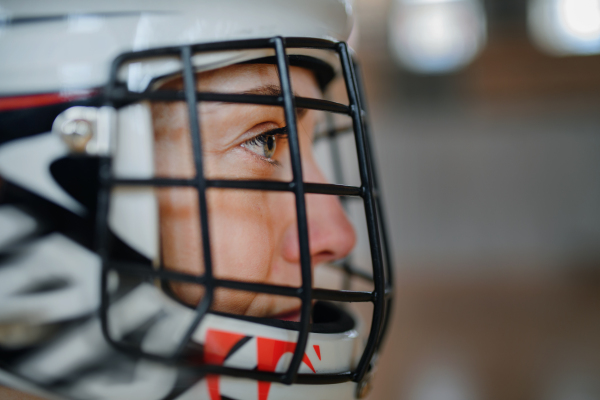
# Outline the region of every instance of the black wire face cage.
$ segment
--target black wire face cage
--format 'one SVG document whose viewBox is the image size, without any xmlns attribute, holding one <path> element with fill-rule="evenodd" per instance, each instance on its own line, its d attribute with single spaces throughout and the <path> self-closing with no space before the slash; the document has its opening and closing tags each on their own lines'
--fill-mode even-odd
<svg viewBox="0 0 600 400">
<path fill-rule="evenodd" d="M 382 215 L 382 211 L 372 157 L 361 86 L 356 66 L 345 43 L 318 39 L 273 37 L 266 39 L 243 40 L 163 48 L 124 54 L 118 57 L 112 65 L 110 80 L 106 88 L 106 104 L 114 107 L 142 100 L 186 101 L 196 175 L 189 179 L 162 178 L 142 179 L 120 179 L 113 176 L 110 157 L 101 158 L 97 222 L 97 249 L 103 261 L 101 318 L 103 332 L 107 341 L 120 350 L 138 357 L 146 357 L 164 362 L 178 362 L 193 334 L 213 303 L 215 289 L 219 287 L 237 290 L 298 298 L 301 302 L 299 327 L 295 350 L 288 368 L 284 373 L 268 372 L 205 364 L 195 367 L 199 373 L 225 375 L 289 384 L 294 383 L 339 383 L 349 381 L 360 382 L 370 369 L 372 359 L 377 352 L 388 323 L 392 300 L 392 268 Z M 207 209 L 206 192 L 208 188 L 236 189 L 289 192 L 294 194 L 299 240 L 302 285 L 298 288 L 215 278 L 213 271 Z M 175 272 L 163 268 L 153 269 L 141 264 L 120 262 L 114 259 L 108 224 L 110 190 L 118 186 L 157 187 L 188 187 L 197 190 L 202 240 L 204 274 L 200 276 Z M 203 101 L 256 104 L 282 107 L 288 129 L 288 140 L 293 180 L 289 182 L 274 181 L 207 179 L 204 174 L 198 103 Z M 110 275 L 112 270 L 163 282 L 182 282 L 200 285 L 204 288 L 203 296 L 196 308 L 193 320 L 172 356 L 165 357 L 149 354 L 112 336 L 108 318 Z M 348 281 L 352 276 L 372 281 L 373 291 L 334 290 L 313 288 L 305 199 L 305 194 L 309 193 L 359 198 L 363 200 L 372 264 L 372 275 L 353 267 L 348 260 L 339 264 Z M 311 329 L 312 300 L 373 303 L 372 319 L 368 339 L 358 365 L 353 371 L 331 374 L 298 374 Z M 361 185 L 356 187 L 337 184 L 308 183 L 303 181 L 296 115 L 296 108 L 326 111 L 351 117 Z M 281 95 L 264 95 L 197 92 L 197 77 L 192 62 L 192 56 L 201 53 L 228 50 L 251 50 L 274 49 L 281 90 Z M 287 49 L 325 49 L 338 55 L 347 91 L 349 105 L 319 99 L 295 97 L 292 92 Z M 178 57 L 182 65 L 183 90 L 176 91 L 136 92 L 128 90 L 118 79 L 118 70 L 128 61 L 153 59 L 159 57 Z M 339 133 L 332 129 L 327 136 L 333 139 Z"/>
</svg>

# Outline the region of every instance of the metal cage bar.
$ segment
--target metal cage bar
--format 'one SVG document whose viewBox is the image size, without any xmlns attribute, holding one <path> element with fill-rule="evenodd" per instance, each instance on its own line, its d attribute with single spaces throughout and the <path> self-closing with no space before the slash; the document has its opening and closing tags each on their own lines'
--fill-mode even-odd
<svg viewBox="0 0 600 400">
<path fill-rule="evenodd" d="M 373 191 L 372 172 L 369 167 L 369 159 L 365 148 L 366 140 L 364 136 L 361 106 L 359 102 L 356 83 L 353 76 L 352 62 L 346 43 L 338 43 L 338 49 L 342 65 L 343 74 L 352 113 L 356 144 L 359 161 L 359 170 L 363 189 L 365 193 L 364 203 L 368 234 L 370 243 L 375 291 L 373 314 L 370 332 L 365 349 L 357 367 L 353 380 L 361 381 L 368 369 L 369 363 L 373 356 L 382 326 L 384 309 L 384 287 L 383 283 L 384 277 L 381 256 L 381 247 L 377 222 L 376 206 Z"/>
<path fill-rule="evenodd" d="M 379 340 L 380 345 L 383 340 L 390 320 L 393 303 L 393 285 L 394 273 L 392 268 L 393 262 L 392 256 L 390 250 L 388 229 L 384 215 L 384 209 L 382 191 L 379 185 L 378 179 L 377 166 L 372 162 L 371 164 L 374 189 L 377 195 L 376 200 L 378 219 L 378 224 L 381 230 L 381 238 L 383 246 L 383 253 L 386 271 L 385 288 L 386 301 L 385 308 L 385 315 Z M 367 105 L 363 103 L 362 108 L 366 113 L 363 117 L 364 125 L 364 129 L 368 154 L 373 155 L 374 149 L 370 132 L 369 126 Z M 353 61 L 354 76 L 359 94 L 359 101 L 366 103 L 366 98 L 359 65 Z"/>
<path fill-rule="evenodd" d="M 249 180 L 205 180 L 206 188 L 236 189 L 274 191 L 283 191 L 294 192 L 296 187 L 296 182 Z M 166 187 L 196 187 L 196 179 L 159 178 L 147 179 L 136 179 L 118 178 L 110 180 L 110 184 L 114 186 L 143 186 Z M 305 193 L 323 194 L 341 196 L 348 196 L 363 197 L 363 190 L 359 187 L 342 185 L 304 182 Z"/>
<path fill-rule="evenodd" d="M 188 109 L 188 114 L 196 174 L 198 198 L 200 215 L 201 233 L 204 262 L 205 275 L 207 282 L 204 295 L 200 301 L 196 308 L 196 315 L 174 355 L 174 357 L 179 356 L 184 349 L 202 319 L 212 304 L 214 292 L 212 265 L 212 259 L 208 221 L 208 214 L 206 200 L 206 187 L 203 166 L 202 148 L 200 126 L 196 97 L 196 77 L 191 60 L 192 54 L 190 46 L 184 46 L 181 50 L 181 56 L 184 67 L 183 71 L 184 87 Z"/>
<path fill-rule="evenodd" d="M 308 230 L 305 201 L 305 195 L 299 141 L 296 119 L 296 110 L 289 72 L 289 68 L 284 39 L 280 37 L 272 38 L 272 43 L 275 49 L 282 95 L 284 99 L 284 113 L 289 137 L 288 141 L 292 167 L 292 172 L 296 205 L 296 213 L 299 239 L 302 288 L 301 316 L 300 320 L 301 328 L 296 343 L 296 347 L 287 372 L 282 382 L 290 384 L 294 382 L 307 345 L 312 311 L 312 277 L 311 258 L 308 240 Z"/>
<path fill-rule="evenodd" d="M 108 269 L 128 275 L 149 278 L 153 278 L 175 282 L 181 282 L 205 285 L 208 280 L 205 275 L 193 275 L 161 269 L 157 270 L 148 269 L 148 265 L 129 262 L 110 262 Z M 213 278 L 212 282 L 215 287 L 222 287 L 236 290 L 301 298 L 303 294 L 302 288 L 277 285 L 264 284 L 239 281 L 228 279 L 221 279 Z M 366 291 L 336 290 L 323 289 L 312 289 L 312 300 L 326 300 L 344 302 L 372 302 L 376 292 Z"/>
<path fill-rule="evenodd" d="M 261 105 L 272 106 L 284 106 L 284 99 L 282 96 L 227 93 L 196 92 L 197 101 L 232 103 L 237 103 Z M 123 88 L 115 89 L 113 99 L 123 102 L 132 102 L 144 100 L 163 101 L 186 101 L 186 92 L 170 90 L 163 90 L 148 92 L 133 92 Z M 326 111 L 346 115 L 350 115 L 350 110 L 349 106 L 336 102 L 313 98 L 294 96 L 296 104 L 296 108 Z"/>
<path fill-rule="evenodd" d="M 165 357 L 142 353 L 139 349 L 114 341 L 109 335 L 106 318 L 109 302 L 107 291 L 107 275 L 112 270 L 147 277 L 198 284 L 206 286 L 206 294 L 196 309 L 196 316 L 175 354 L 167 359 L 173 361 L 179 356 L 210 306 L 214 288 L 219 287 L 300 298 L 302 303 L 296 348 L 287 371 L 283 374 L 205 364 L 194 368 L 203 373 L 213 373 L 290 384 L 294 382 L 320 384 L 360 381 L 368 370 L 379 339 L 388 321 L 392 294 L 391 265 L 385 227 L 381 218 L 382 208 L 377 192 L 377 183 L 374 171 L 370 167 L 371 145 L 361 102 L 362 89 L 355 74 L 353 62 L 346 44 L 320 39 L 274 37 L 276 38 L 244 40 L 173 47 L 128 53 L 117 57 L 111 68 L 109 82 L 106 87 L 106 103 L 110 105 L 143 99 L 173 101 L 187 101 L 196 175 L 193 179 L 156 178 L 152 179 L 129 179 L 112 177 L 109 157 L 101 161 L 96 234 L 98 251 L 103 261 L 101 316 L 103 332 L 108 341 L 119 349 L 152 359 L 165 360 Z M 206 195 L 207 188 L 288 191 L 295 195 L 301 264 L 302 283 L 300 288 L 217 279 L 212 274 Z M 153 270 L 142 264 L 121 263 L 110 260 L 110 247 L 107 222 L 110 189 L 120 185 L 143 186 L 182 186 L 195 187 L 199 193 L 200 220 L 206 274 L 197 276 L 164 270 Z M 289 136 L 289 146 L 293 177 L 292 182 L 206 179 L 203 173 L 199 118 L 196 104 L 202 101 L 216 101 L 279 106 L 283 108 Z M 374 282 L 373 292 L 341 290 L 313 289 L 305 199 L 305 193 L 314 193 L 363 198 L 373 266 L 373 276 L 353 267 L 346 261 L 340 267 L 349 275 Z M 374 304 L 370 331 L 366 346 L 355 370 L 337 374 L 298 374 L 311 326 L 312 299 L 346 302 L 370 302 Z M 302 180 L 302 169 L 295 112 L 298 107 L 350 115 L 352 120 L 361 180 L 361 187 L 330 184 L 307 183 Z M 195 53 L 219 50 L 236 50 L 241 49 L 274 49 L 282 94 L 278 96 L 227 94 L 198 92 L 191 57 Z M 335 51 L 340 59 L 350 105 L 323 100 L 293 96 L 286 48 L 309 48 Z M 118 86 L 117 74 L 120 67 L 127 62 L 158 56 L 180 57 L 183 65 L 184 91 L 166 91 L 135 93 Z M 383 247 L 387 277 L 384 271 L 380 233 L 383 237 Z M 331 132 L 328 136 L 336 136 L 337 132 Z"/>
</svg>

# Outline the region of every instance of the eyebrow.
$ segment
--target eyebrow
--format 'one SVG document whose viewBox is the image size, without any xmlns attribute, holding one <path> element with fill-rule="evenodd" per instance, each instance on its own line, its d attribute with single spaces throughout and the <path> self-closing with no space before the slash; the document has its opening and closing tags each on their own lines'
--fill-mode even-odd
<svg viewBox="0 0 600 400">
<path fill-rule="evenodd" d="M 279 96 L 283 96 L 279 86 L 275 85 L 263 85 L 248 90 L 236 93 L 237 94 L 245 94 L 260 95 Z M 306 114 L 308 110 L 304 108 L 296 108 L 298 118 L 302 118 Z M 294 97 L 300 97 L 297 93 L 293 92 Z"/>
</svg>

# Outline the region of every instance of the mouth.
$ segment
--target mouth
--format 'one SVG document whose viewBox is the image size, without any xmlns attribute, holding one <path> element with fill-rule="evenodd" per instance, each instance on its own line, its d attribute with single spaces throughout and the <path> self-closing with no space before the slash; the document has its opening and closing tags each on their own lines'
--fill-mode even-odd
<svg viewBox="0 0 600 400">
<path fill-rule="evenodd" d="M 301 314 L 300 312 L 300 308 L 298 308 L 293 310 L 284 312 L 273 317 L 273 318 L 285 321 L 298 322 L 300 322 L 300 318 Z"/>
</svg>

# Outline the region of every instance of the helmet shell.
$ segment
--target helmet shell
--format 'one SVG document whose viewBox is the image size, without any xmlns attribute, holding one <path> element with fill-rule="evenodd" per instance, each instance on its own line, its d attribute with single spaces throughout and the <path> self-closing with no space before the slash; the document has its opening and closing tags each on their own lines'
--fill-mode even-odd
<svg viewBox="0 0 600 400">
<path fill-rule="evenodd" d="M 341 0 L 257 0 L 250 2 L 244 0 L 194 1 L 189 0 L 151 1 L 77 1 L 73 0 L 25 2 L 15 0 L 0 2 L 0 76 L 0 95 L 7 95 L 76 90 L 101 86 L 106 82 L 111 61 L 120 53 L 167 46 L 278 36 L 292 37 L 297 36 L 337 40 L 346 40 L 352 27 L 351 8 L 349 2 Z"/>
</svg>

